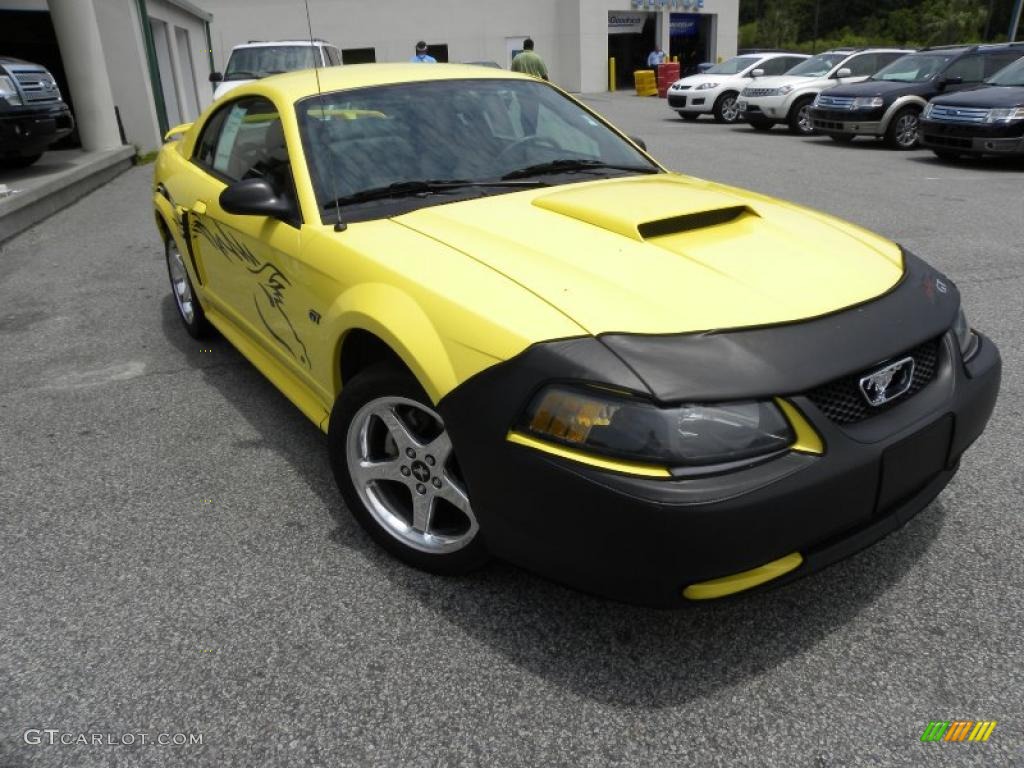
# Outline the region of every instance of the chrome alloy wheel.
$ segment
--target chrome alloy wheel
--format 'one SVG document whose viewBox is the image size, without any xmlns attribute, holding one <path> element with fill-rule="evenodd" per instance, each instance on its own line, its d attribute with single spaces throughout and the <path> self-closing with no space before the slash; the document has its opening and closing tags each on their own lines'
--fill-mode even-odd
<svg viewBox="0 0 1024 768">
<path fill-rule="evenodd" d="M 167 258 L 172 288 L 179 311 L 186 323 L 192 324 L 195 317 L 195 310 L 194 299 L 184 263 L 179 250 L 173 239 L 169 239 L 167 250 Z"/>
<path fill-rule="evenodd" d="M 433 410 L 414 400 L 395 396 L 376 398 L 363 406 L 352 419 L 346 442 L 346 462 L 352 482 L 361 500 L 379 525 L 401 543 L 428 554 L 444 554 L 462 549 L 474 539 L 478 526 L 441 417 Z"/>
<path fill-rule="evenodd" d="M 918 142 L 919 119 L 916 113 L 907 111 L 905 114 L 899 116 L 895 126 L 894 133 L 897 144 L 901 147 L 906 148 L 911 148 Z"/>
<path fill-rule="evenodd" d="M 738 119 L 739 113 L 737 96 L 726 96 L 723 100 L 721 106 L 721 115 L 725 123 L 734 123 Z"/>
<path fill-rule="evenodd" d="M 811 114 L 812 103 L 808 102 L 799 109 L 797 119 L 798 127 L 801 134 L 811 134 L 815 131 Z"/>
</svg>

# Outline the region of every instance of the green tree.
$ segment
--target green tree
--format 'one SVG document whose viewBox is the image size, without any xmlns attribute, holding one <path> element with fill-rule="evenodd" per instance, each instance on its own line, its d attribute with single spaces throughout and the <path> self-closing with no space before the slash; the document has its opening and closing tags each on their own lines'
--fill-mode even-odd
<svg viewBox="0 0 1024 768">
<path fill-rule="evenodd" d="M 972 0 L 928 0 L 921 9 L 921 29 L 923 40 L 927 45 L 936 45 L 975 41 L 980 39 L 987 15 L 987 8 Z"/>
</svg>

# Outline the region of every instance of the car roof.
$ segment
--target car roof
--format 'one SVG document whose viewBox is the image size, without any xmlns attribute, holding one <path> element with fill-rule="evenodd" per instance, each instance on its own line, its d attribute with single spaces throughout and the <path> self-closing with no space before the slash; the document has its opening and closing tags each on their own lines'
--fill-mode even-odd
<svg viewBox="0 0 1024 768">
<path fill-rule="evenodd" d="M 319 68 L 319 91 L 327 92 L 385 85 L 459 79 L 496 79 L 536 81 L 534 77 L 491 67 L 452 63 L 427 66 L 416 63 L 375 63 Z M 282 98 L 296 100 L 318 93 L 316 70 L 306 69 L 270 76 L 238 88 L 239 95 L 250 92 L 272 92 Z"/>
<path fill-rule="evenodd" d="M 243 44 L 235 45 L 232 50 L 261 47 L 280 46 L 280 45 L 299 46 L 318 47 L 331 44 L 326 41 L 321 39 L 315 39 L 311 40 L 307 39 L 261 41 L 253 40 Z"/>
</svg>

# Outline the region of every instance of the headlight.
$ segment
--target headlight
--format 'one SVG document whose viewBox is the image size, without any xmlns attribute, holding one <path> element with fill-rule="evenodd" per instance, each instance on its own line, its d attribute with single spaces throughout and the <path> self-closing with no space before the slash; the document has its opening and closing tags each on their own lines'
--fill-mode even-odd
<svg viewBox="0 0 1024 768">
<path fill-rule="evenodd" d="M 958 312 L 952 328 L 960 350 L 962 358 L 965 362 L 971 358 L 977 352 L 978 346 L 978 338 L 972 331 L 965 314 L 961 306 Z"/>
<path fill-rule="evenodd" d="M 544 390 L 533 399 L 517 428 L 534 436 L 585 451 L 624 459 L 677 466 L 698 466 L 731 462 L 783 450 L 794 442 L 795 435 L 789 423 L 776 405 L 769 401 L 750 401 L 713 404 L 690 404 L 660 407 L 649 401 L 590 390 L 554 385 Z"/>
<path fill-rule="evenodd" d="M 1014 108 L 997 108 L 989 110 L 988 114 L 985 119 L 985 123 L 1006 123 L 1024 120 L 1024 108 L 1020 107 Z"/>
<path fill-rule="evenodd" d="M 779 95 L 786 95 L 794 90 L 794 86 L 790 85 L 782 85 L 778 90 Z"/>
<path fill-rule="evenodd" d="M 716 88 L 720 85 L 716 82 L 706 82 L 698 85 L 694 90 L 706 90 Z"/>
<path fill-rule="evenodd" d="M 22 105 L 22 101 L 16 88 L 11 78 L 7 76 L 0 76 L 0 99 L 5 99 L 11 106 L 18 106 Z"/>
<path fill-rule="evenodd" d="M 858 97 L 853 100 L 852 105 L 852 109 L 866 109 L 879 108 L 883 106 L 883 99 L 880 97 Z"/>
</svg>

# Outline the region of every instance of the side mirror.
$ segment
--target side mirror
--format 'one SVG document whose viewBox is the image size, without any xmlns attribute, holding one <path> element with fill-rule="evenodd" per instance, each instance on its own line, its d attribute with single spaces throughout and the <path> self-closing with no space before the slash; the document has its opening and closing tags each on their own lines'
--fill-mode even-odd
<svg viewBox="0 0 1024 768">
<path fill-rule="evenodd" d="M 765 75 L 764 69 L 760 68 L 756 68 L 750 73 L 750 77 L 756 78 L 761 77 Z"/>
<path fill-rule="evenodd" d="M 940 89 L 944 89 L 951 85 L 958 85 L 963 83 L 963 78 L 960 76 L 951 76 L 947 77 L 942 77 L 937 84 Z"/>
<path fill-rule="evenodd" d="M 641 138 L 636 136 L 629 136 L 630 140 L 635 144 L 645 151 L 647 150 L 647 146 L 645 141 Z"/>
<path fill-rule="evenodd" d="M 277 193 L 268 181 L 259 178 L 242 180 L 231 185 L 222 191 L 219 197 L 220 207 L 227 213 L 235 215 L 252 215 L 279 218 L 286 218 L 294 214 L 291 204 Z"/>
<path fill-rule="evenodd" d="M 215 71 L 210 73 L 209 78 L 209 82 L 213 83 L 217 83 L 223 81 L 223 74 Z"/>
<path fill-rule="evenodd" d="M 852 69 L 845 67 L 839 70 L 836 74 L 836 78 L 840 79 L 852 76 Z"/>
</svg>

